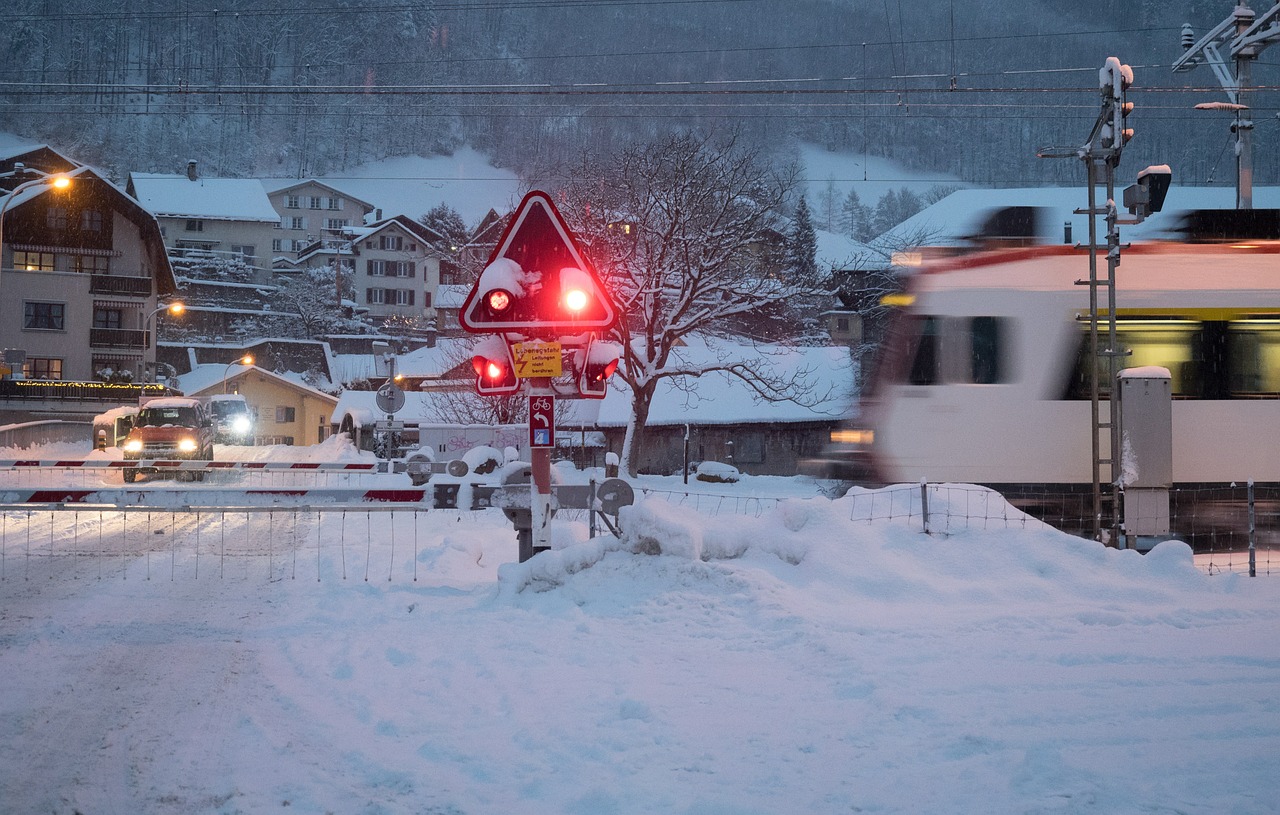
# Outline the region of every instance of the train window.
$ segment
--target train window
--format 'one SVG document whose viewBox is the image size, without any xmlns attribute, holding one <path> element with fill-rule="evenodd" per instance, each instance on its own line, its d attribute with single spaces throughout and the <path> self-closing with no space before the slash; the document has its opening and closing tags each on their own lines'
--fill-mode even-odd
<svg viewBox="0 0 1280 815">
<path fill-rule="evenodd" d="M 939 347 L 941 318 L 933 316 L 914 317 L 913 328 L 918 329 L 914 333 L 910 355 L 911 365 L 908 377 L 908 383 L 914 385 L 935 385 L 939 379 Z"/>
<path fill-rule="evenodd" d="M 1280 394 L 1280 320 L 1243 320 L 1228 323 L 1229 390 L 1232 396 L 1246 397 L 1275 396 Z"/>
<path fill-rule="evenodd" d="M 1117 342 L 1126 353 L 1117 363 L 1117 369 L 1151 366 L 1164 367 L 1170 371 L 1173 397 L 1200 397 L 1206 386 L 1201 323 L 1186 320 L 1134 319 L 1117 321 Z M 1081 321 L 1082 335 L 1076 362 L 1066 394 L 1067 399 L 1088 399 L 1090 392 L 1090 362 L 1097 366 L 1100 394 L 1107 398 L 1112 390 L 1108 376 L 1108 360 L 1104 357 L 1091 359 L 1087 322 Z M 1099 346 L 1105 348 L 1107 341 L 1106 326 L 1099 325 Z"/>
<path fill-rule="evenodd" d="M 993 317 L 974 317 L 969 322 L 970 353 L 968 381 L 978 384 L 994 384 L 1004 381 L 1003 351 L 1002 319 Z"/>
</svg>

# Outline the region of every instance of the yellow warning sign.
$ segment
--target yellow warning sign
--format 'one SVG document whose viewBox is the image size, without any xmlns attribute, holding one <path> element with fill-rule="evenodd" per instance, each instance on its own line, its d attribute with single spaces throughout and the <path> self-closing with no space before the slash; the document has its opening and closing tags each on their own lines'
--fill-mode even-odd
<svg viewBox="0 0 1280 815">
<path fill-rule="evenodd" d="M 559 377 L 562 373 L 562 348 L 560 342 L 531 341 L 514 343 L 515 373 L 517 378 Z"/>
</svg>

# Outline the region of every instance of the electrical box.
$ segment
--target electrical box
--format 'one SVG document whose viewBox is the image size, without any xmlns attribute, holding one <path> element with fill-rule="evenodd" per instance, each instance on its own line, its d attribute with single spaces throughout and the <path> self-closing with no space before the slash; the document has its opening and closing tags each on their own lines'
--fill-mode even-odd
<svg viewBox="0 0 1280 815">
<path fill-rule="evenodd" d="M 1117 375 L 1117 385 L 1120 440 L 1120 467 L 1118 480 L 1124 491 L 1124 528 L 1126 536 L 1164 536 L 1170 532 L 1169 490 L 1173 482 L 1172 459 L 1172 416 L 1171 377 L 1167 368 L 1153 367 L 1124 369 Z"/>
</svg>

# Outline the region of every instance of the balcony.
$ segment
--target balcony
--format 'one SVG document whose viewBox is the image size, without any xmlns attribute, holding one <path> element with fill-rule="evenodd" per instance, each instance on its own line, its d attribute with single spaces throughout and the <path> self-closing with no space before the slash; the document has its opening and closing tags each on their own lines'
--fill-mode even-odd
<svg viewBox="0 0 1280 815">
<path fill-rule="evenodd" d="M 91 328 L 90 333 L 90 348 L 110 348 L 143 349 L 147 348 L 147 332 L 143 330 L 100 328 Z"/>
<path fill-rule="evenodd" d="M 147 277 L 110 275 L 91 275 L 90 293 L 97 294 L 146 298 L 152 294 L 152 279 Z"/>
</svg>

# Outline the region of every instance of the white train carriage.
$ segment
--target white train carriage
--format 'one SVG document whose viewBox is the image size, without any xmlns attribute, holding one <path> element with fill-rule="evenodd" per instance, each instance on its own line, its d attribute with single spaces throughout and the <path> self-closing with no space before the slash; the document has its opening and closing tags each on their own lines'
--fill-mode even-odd
<svg viewBox="0 0 1280 815">
<path fill-rule="evenodd" d="M 1088 287 L 1076 282 L 1089 277 L 1087 255 L 1068 246 L 1032 246 L 929 260 L 908 282 L 903 309 L 875 367 L 858 419 L 835 431 L 824 457 L 807 468 L 816 475 L 870 484 L 927 481 L 1087 489 L 1092 482 Z M 1280 482 L 1280 240 L 1203 243 L 1150 242 L 1124 248 L 1116 277 L 1119 346 L 1130 352 L 1116 367 L 1162 366 L 1172 375 L 1173 471 L 1175 485 Z M 1099 338 L 1106 345 L 1105 320 Z M 1103 367 L 1102 387 L 1109 392 Z"/>
</svg>

